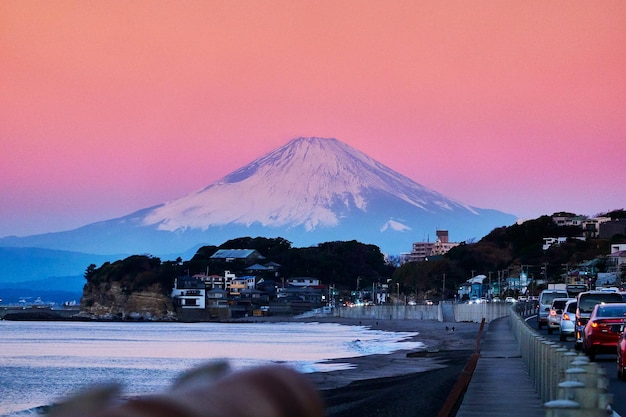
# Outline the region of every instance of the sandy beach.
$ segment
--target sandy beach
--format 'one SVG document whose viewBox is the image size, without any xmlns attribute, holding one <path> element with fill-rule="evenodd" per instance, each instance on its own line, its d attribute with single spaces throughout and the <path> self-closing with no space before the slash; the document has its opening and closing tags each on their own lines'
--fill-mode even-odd
<svg viewBox="0 0 626 417">
<path fill-rule="evenodd" d="M 337 362 L 350 363 L 354 368 L 338 371 L 306 374 L 319 389 L 326 404 L 326 417 L 354 416 L 399 417 L 418 416 L 422 417 L 437 416 L 447 397 L 473 352 L 480 327 L 480 323 L 446 323 L 430 320 L 387 320 L 347 319 L 332 317 L 299 320 L 304 321 L 331 322 L 349 325 L 361 325 L 376 329 L 397 332 L 418 332 L 411 340 L 421 342 L 425 345 L 423 349 L 412 351 L 404 350 L 385 355 L 372 355 L 360 357 L 336 359 Z"/>
</svg>

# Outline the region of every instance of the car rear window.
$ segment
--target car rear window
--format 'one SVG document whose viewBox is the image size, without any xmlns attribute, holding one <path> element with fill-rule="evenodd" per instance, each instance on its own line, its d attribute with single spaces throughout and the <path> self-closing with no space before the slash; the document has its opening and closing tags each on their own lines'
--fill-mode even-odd
<svg viewBox="0 0 626 417">
<path fill-rule="evenodd" d="M 567 300 L 561 300 L 555 299 L 552 304 L 552 308 L 562 310 L 567 302 Z"/>
<path fill-rule="evenodd" d="M 623 302 L 622 296 L 617 293 L 602 293 L 586 294 L 582 293 L 584 294 L 579 295 L 578 306 L 580 312 L 583 313 L 591 313 L 591 312 L 596 304 L 605 303 L 616 303 Z"/>
<path fill-rule="evenodd" d="M 626 317 L 626 306 L 618 306 L 604 305 L 606 306 L 599 307 L 597 313 L 597 317 Z"/>
<path fill-rule="evenodd" d="M 567 293 L 563 291 L 564 292 L 545 292 L 540 295 L 540 304 L 545 305 L 551 305 L 553 300 L 556 298 L 565 298 L 567 297 Z"/>
<path fill-rule="evenodd" d="M 567 309 L 566 311 L 571 313 L 575 313 L 577 306 L 577 302 L 572 302 L 567 305 Z"/>
</svg>

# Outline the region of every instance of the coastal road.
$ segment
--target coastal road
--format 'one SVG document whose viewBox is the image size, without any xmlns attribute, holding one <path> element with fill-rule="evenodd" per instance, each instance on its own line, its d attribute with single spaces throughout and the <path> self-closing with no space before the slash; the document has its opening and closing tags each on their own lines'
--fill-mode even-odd
<svg viewBox="0 0 626 417">
<path fill-rule="evenodd" d="M 609 381 L 609 390 L 613 395 L 613 403 L 614 411 L 621 416 L 626 417 L 626 381 L 620 381 L 617 377 L 616 358 L 616 354 L 597 354 L 596 361 L 600 364 L 605 367 Z M 549 336 L 546 329 L 538 330 L 536 316 L 532 316 L 527 319 L 528 324 L 536 331 L 544 337 L 569 349 L 574 349 L 574 339 L 569 336 L 565 342 L 559 341 L 559 336 L 558 331 Z"/>
</svg>

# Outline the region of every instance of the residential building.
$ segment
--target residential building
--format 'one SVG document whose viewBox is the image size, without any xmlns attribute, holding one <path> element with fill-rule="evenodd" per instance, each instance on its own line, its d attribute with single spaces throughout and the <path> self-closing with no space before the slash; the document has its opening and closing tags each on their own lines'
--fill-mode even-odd
<svg viewBox="0 0 626 417">
<path fill-rule="evenodd" d="M 626 251 L 626 243 L 621 243 L 623 244 L 611 244 L 611 253 L 613 253 L 621 251 Z"/>
<path fill-rule="evenodd" d="M 582 228 L 583 236 L 588 239 L 598 238 L 600 233 L 600 225 L 611 220 L 609 217 L 600 217 L 596 218 L 591 218 L 583 220 L 582 224 Z"/>
<path fill-rule="evenodd" d="M 548 249 L 552 246 L 555 245 L 559 245 L 564 243 L 569 239 L 577 239 L 582 241 L 586 240 L 585 237 L 549 237 L 547 238 L 543 238 L 543 243 L 542 248 L 544 251 Z"/>
<path fill-rule="evenodd" d="M 316 278 L 306 277 L 298 277 L 294 278 L 291 278 L 286 280 L 287 285 L 301 287 L 315 287 L 320 286 L 320 280 Z"/>
<path fill-rule="evenodd" d="M 583 222 L 587 219 L 586 216 L 572 216 L 561 214 L 556 214 L 552 216 L 553 222 L 559 226 L 575 226 L 582 227 Z"/>
<path fill-rule="evenodd" d="M 228 292 L 221 288 L 214 288 L 206 292 L 207 296 L 207 303 L 208 307 L 228 307 Z"/>
<path fill-rule="evenodd" d="M 236 297 L 241 296 L 242 291 L 247 290 L 255 290 L 256 278 L 253 276 L 245 276 L 243 277 L 236 277 L 230 280 L 228 287 L 228 292 L 231 297 Z"/>
<path fill-rule="evenodd" d="M 223 260 L 227 262 L 232 262 L 238 260 L 253 263 L 266 258 L 257 251 L 253 249 L 219 249 L 209 258 Z"/>
<path fill-rule="evenodd" d="M 206 305 L 206 288 L 204 282 L 196 278 L 188 276 L 178 277 L 175 281 L 174 288 L 171 295 L 175 306 L 184 309 L 205 309 Z"/>
<path fill-rule="evenodd" d="M 626 265 L 626 250 L 620 250 L 611 253 L 607 256 L 606 261 L 607 272 L 619 273 L 622 269 L 622 265 Z"/>
<path fill-rule="evenodd" d="M 626 236 L 626 219 L 612 219 L 612 220 L 605 222 L 600 225 L 600 230 L 599 237 L 603 239 L 609 239 L 615 235 L 622 235 Z"/>
<path fill-rule="evenodd" d="M 433 256 L 440 256 L 446 254 L 451 249 L 459 245 L 457 242 L 449 242 L 448 230 L 436 230 L 437 239 L 433 242 L 419 242 L 413 243 L 411 252 L 406 257 L 408 261 L 415 262 L 424 261 Z"/>
</svg>

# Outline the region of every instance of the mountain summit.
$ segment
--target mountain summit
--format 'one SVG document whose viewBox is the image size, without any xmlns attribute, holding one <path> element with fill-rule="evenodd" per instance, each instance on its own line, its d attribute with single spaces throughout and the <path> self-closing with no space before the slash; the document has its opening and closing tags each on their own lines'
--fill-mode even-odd
<svg viewBox="0 0 626 417">
<path fill-rule="evenodd" d="M 452 212 L 456 210 L 465 210 L 477 214 L 473 209 L 426 188 L 397 173 L 357 150 L 335 139 L 311 138 L 297 138 L 205 188 L 186 197 L 173 201 L 153 210 L 144 220 L 145 225 L 158 224 L 158 229 L 173 231 L 190 228 L 206 229 L 210 226 L 222 226 L 234 223 L 249 225 L 257 224 L 271 228 L 286 227 L 290 228 L 301 227 L 306 231 L 322 228 L 341 227 L 342 220 L 354 215 L 376 215 L 377 200 L 384 199 L 396 200 L 427 212 Z M 382 231 L 389 226 L 404 230 L 412 230 L 410 226 L 403 224 L 410 219 L 403 219 L 390 214 L 390 218 L 371 219 L 369 226 Z"/>
<path fill-rule="evenodd" d="M 116 219 L 92 224 L 72 231 L 21 238 L 5 238 L 0 240 L 0 246 L 13 246 L 11 239 L 29 240 L 31 246 L 41 246 L 69 250 L 89 250 L 94 253 L 137 253 L 172 254 L 200 244 L 220 244 L 229 239 L 246 236 L 284 237 L 298 247 L 336 240 L 356 240 L 377 245 L 385 252 L 393 254 L 410 251 L 413 242 L 422 240 L 437 229 L 448 229 L 454 241 L 482 237 L 496 227 L 514 223 L 514 216 L 493 210 L 475 208 L 454 200 L 414 182 L 337 139 L 312 138 L 297 138 L 202 189 L 187 196 Z M 26 246 L 25 240 L 17 246 Z"/>
</svg>

